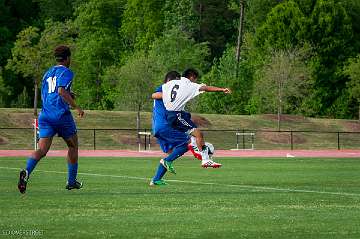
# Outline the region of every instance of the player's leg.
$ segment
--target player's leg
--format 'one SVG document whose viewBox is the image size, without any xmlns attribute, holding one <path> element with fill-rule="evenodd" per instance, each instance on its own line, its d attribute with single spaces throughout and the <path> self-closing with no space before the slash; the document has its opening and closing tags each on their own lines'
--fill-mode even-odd
<svg viewBox="0 0 360 239">
<path fill-rule="evenodd" d="M 175 174 L 176 173 L 173 165 L 173 161 L 181 156 L 188 151 L 188 144 L 190 140 L 189 135 L 183 132 L 173 128 L 169 128 L 163 133 L 162 137 L 167 140 L 167 141 L 171 147 L 172 151 L 168 156 L 160 161 L 161 164 L 170 172 Z"/>
<path fill-rule="evenodd" d="M 158 167 L 154 176 L 150 182 L 150 186 L 161 185 L 166 185 L 166 184 L 162 179 L 164 175 L 165 175 L 167 170 L 166 169 L 163 165 L 164 164 L 159 163 Z M 157 141 L 160 146 L 161 150 L 165 153 L 170 153 L 171 151 L 171 147 L 169 143 L 159 135 L 155 135 L 156 138 L 157 136 Z"/>
<path fill-rule="evenodd" d="M 183 111 L 176 113 L 176 120 L 172 119 L 175 117 L 173 112 L 172 115 L 169 115 L 173 123 L 172 124 L 174 128 L 178 130 L 186 133 L 195 137 L 196 139 L 196 143 L 201 152 L 202 160 L 209 161 L 208 150 L 205 144 L 203 133 L 199 130 L 195 124 L 191 119 L 191 114 L 187 112 Z"/>
<path fill-rule="evenodd" d="M 176 173 L 175 169 L 173 165 L 173 161 L 180 157 L 185 153 L 189 150 L 188 149 L 187 142 L 186 143 L 176 146 L 173 150 L 171 154 L 170 154 L 165 158 L 159 161 L 169 172 L 176 174 Z"/>
<path fill-rule="evenodd" d="M 40 138 L 38 144 L 38 150 L 34 151 L 28 159 L 26 169 L 27 171 L 29 177 L 30 175 L 36 166 L 39 161 L 44 157 L 45 157 L 51 146 L 53 137 L 48 137 L 44 138 Z"/>
<path fill-rule="evenodd" d="M 64 116 L 58 126 L 58 134 L 63 138 L 66 143 L 68 147 L 67 161 L 68 169 L 68 178 L 67 182 L 66 189 L 70 190 L 73 189 L 78 189 L 82 188 L 82 183 L 77 181 L 78 163 L 78 139 L 76 126 L 71 114 Z"/>
<path fill-rule="evenodd" d="M 70 190 L 73 189 L 79 189 L 82 187 L 82 183 L 77 181 L 78 163 L 78 139 L 77 134 L 74 134 L 74 135 L 68 138 L 63 138 L 66 143 L 68 147 L 67 161 L 68 167 L 68 178 L 67 182 L 66 189 Z"/>
<path fill-rule="evenodd" d="M 202 153 L 198 146 L 197 148 L 196 138 L 193 136 L 191 137 L 191 141 L 188 145 L 188 147 L 190 151 L 195 157 L 203 162 L 201 164 L 203 168 L 210 168 L 208 167 L 215 168 L 219 168 L 223 165 L 222 164 L 215 162 L 210 155 L 210 151 L 209 147 L 207 150 L 208 150 L 209 159 L 207 160 L 203 160 Z M 205 142 L 205 145 L 207 146 L 212 144 Z M 210 147 L 213 148 L 213 147 L 214 146 Z M 213 152 L 212 153 L 213 155 Z"/>
<path fill-rule="evenodd" d="M 155 175 L 150 182 L 150 186 L 159 185 L 166 185 L 165 181 L 162 179 L 164 175 L 165 175 L 167 170 L 163 165 L 164 164 L 159 163 L 157 170 L 155 174 Z"/>
<path fill-rule="evenodd" d="M 53 137 L 55 135 L 55 131 L 53 127 L 52 126 L 48 124 L 43 124 L 41 120 L 39 123 L 39 128 L 40 138 L 38 143 L 39 149 L 33 152 L 29 158 L 27 160 L 26 168 L 21 170 L 20 172 L 18 184 L 18 188 L 21 193 L 25 193 L 28 180 L 30 176 L 30 175 L 35 168 L 39 161 L 44 157 L 45 157 L 51 146 Z"/>
<path fill-rule="evenodd" d="M 165 127 L 155 135 L 160 146 L 163 152 L 169 154 L 165 159 L 161 159 L 157 171 L 155 175 L 149 185 L 163 185 L 165 184 L 162 178 L 168 170 L 170 164 L 171 170 L 175 171 L 172 165 L 172 161 L 184 154 L 188 149 L 187 145 L 189 142 L 189 136 L 183 132 L 181 132 L 170 127 Z M 156 184 L 157 181 L 160 184 Z"/>
</svg>

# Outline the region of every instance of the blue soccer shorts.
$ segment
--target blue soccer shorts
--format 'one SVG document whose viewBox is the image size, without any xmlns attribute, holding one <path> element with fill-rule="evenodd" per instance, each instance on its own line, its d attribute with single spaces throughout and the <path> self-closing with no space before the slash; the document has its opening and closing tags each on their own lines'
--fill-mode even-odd
<svg viewBox="0 0 360 239">
<path fill-rule="evenodd" d="M 56 134 L 60 137 L 65 138 L 63 139 L 68 139 L 77 133 L 77 129 L 73 118 L 71 114 L 70 112 L 70 114 L 66 114 L 62 116 L 59 120 L 55 120 L 48 117 L 45 116 L 47 115 L 40 114 L 39 119 L 39 137 L 42 138 L 46 138 L 55 136 Z"/>
<path fill-rule="evenodd" d="M 188 134 L 191 134 L 194 129 L 197 128 L 197 127 L 193 121 L 191 119 L 191 114 L 187 112 L 183 111 L 167 111 L 167 120 L 170 125 L 175 129 Z"/>
<path fill-rule="evenodd" d="M 154 136 L 156 137 L 161 149 L 164 153 L 168 153 L 169 151 L 170 150 L 176 147 L 184 144 L 188 144 L 188 143 L 190 139 L 189 135 L 188 135 L 183 132 L 174 129 L 170 127 L 165 127 L 160 130 L 156 132 Z"/>
</svg>

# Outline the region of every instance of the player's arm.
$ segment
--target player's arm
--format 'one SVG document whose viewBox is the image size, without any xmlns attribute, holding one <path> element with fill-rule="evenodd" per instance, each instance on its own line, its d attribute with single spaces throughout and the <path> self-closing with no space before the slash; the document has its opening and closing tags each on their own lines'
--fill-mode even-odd
<svg viewBox="0 0 360 239">
<path fill-rule="evenodd" d="M 152 94 L 152 99 L 162 99 L 162 92 L 156 92 Z"/>
<path fill-rule="evenodd" d="M 199 91 L 212 92 L 222 92 L 226 94 L 232 93 L 231 92 L 231 90 L 227 88 L 216 87 L 214 86 L 208 86 L 204 85 L 200 87 Z"/>
<path fill-rule="evenodd" d="M 64 100 L 66 102 L 73 108 L 76 110 L 77 110 L 79 116 L 82 117 L 84 116 L 84 112 L 75 102 L 75 101 L 70 93 L 63 87 L 59 87 L 58 89 L 58 93 Z"/>
</svg>

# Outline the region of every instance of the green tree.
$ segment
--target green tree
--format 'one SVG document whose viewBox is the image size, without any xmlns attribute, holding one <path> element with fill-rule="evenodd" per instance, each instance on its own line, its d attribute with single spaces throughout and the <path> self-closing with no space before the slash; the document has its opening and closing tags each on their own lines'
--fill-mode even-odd
<svg viewBox="0 0 360 239">
<path fill-rule="evenodd" d="M 49 21 L 45 25 L 45 29 L 41 34 L 39 29 L 35 27 L 30 27 L 26 28 L 18 34 L 15 44 L 12 50 L 12 58 L 8 60 L 7 68 L 19 74 L 28 79 L 32 79 L 34 87 L 32 93 L 34 92 L 34 115 L 37 115 L 38 97 L 38 87 L 44 72 L 48 67 L 55 63 L 52 52 L 55 47 L 60 44 L 66 44 L 71 45 L 73 41 L 72 37 L 74 33 L 73 27 L 62 23 Z"/>
<path fill-rule="evenodd" d="M 247 0 L 246 3 L 247 4 L 245 13 L 246 17 L 245 21 L 245 25 L 248 31 L 254 33 L 266 20 L 268 14 L 276 5 L 281 3 L 281 1 L 277 0 Z M 238 0 L 233 0 L 232 5 L 237 6 L 233 8 L 239 9 L 238 8 Z"/>
<path fill-rule="evenodd" d="M 9 7 L 5 5 L 5 0 L 0 0 L 0 52 L 0 66 L 2 66 L 6 64 L 6 62 L 7 58 L 11 55 L 11 51 L 13 36 L 14 35 L 11 29 L 11 22 L 15 20 L 11 16 Z"/>
<path fill-rule="evenodd" d="M 80 5 L 76 10 L 74 24 L 79 31 L 76 41 L 76 50 L 73 58 L 75 71 L 78 77 L 74 83 L 74 89 L 78 94 L 78 102 L 86 108 L 93 109 L 111 109 L 115 106 L 109 101 L 106 95 L 106 89 L 104 89 L 102 77 L 106 68 L 117 63 L 122 57 L 122 46 L 118 30 L 121 23 L 121 19 L 125 4 L 123 0 L 117 0 L 101 1 L 92 0 Z"/>
<path fill-rule="evenodd" d="M 24 87 L 22 93 L 18 95 L 17 99 L 13 101 L 11 106 L 17 108 L 25 108 L 29 107 L 30 102 L 30 98 L 27 92 L 26 87 Z"/>
<path fill-rule="evenodd" d="M 353 44 L 354 51 L 352 51 L 356 54 L 360 49 L 360 13 L 359 15 L 360 9 L 360 1 L 356 0 L 342 0 L 340 1 L 346 10 L 347 13 L 351 20 L 352 27 L 353 37 L 351 44 L 352 46 Z"/>
<path fill-rule="evenodd" d="M 153 61 L 142 52 L 136 52 L 134 55 L 127 59 L 126 64 L 119 68 L 110 67 L 105 77 L 110 77 L 107 82 L 113 81 L 118 81 L 116 90 L 119 93 L 116 98 L 116 108 L 124 110 L 132 110 L 137 111 L 137 129 L 139 130 L 141 127 L 140 112 L 143 110 L 150 110 L 152 104 L 151 95 L 154 91 L 155 84 L 158 73 L 158 69 Z"/>
<path fill-rule="evenodd" d="M 38 3 L 38 4 L 40 11 L 40 18 L 45 19 L 43 20 L 63 21 L 68 20 L 72 18 L 74 13 L 74 7 L 79 4 L 79 0 L 33 0 L 33 2 Z"/>
<path fill-rule="evenodd" d="M 0 107 L 6 107 L 6 97 L 10 94 L 11 94 L 9 87 L 4 83 L 3 75 L 2 71 L 3 73 L 1 66 L 0 68 Z"/>
<path fill-rule="evenodd" d="M 236 77 L 236 70 L 237 62 L 235 56 L 235 47 L 228 47 L 223 56 L 216 62 L 214 64 L 208 73 L 202 77 L 201 81 L 208 85 L 211 85 L 230 88 L 233 92 L 229 95 L 208 93 L 200 95 L 198 110 L 201 112 L 227 114 L 242 114 L 247 113 L 246 106 L 251 95 L 252 85 L 252 74 L 251 70 L 248 66 L 246 57 L 245 55 L 240 63 L 240 75 Z"/>
<path fill-rule="evenodd" d="M 125 42 L 126 46 L 131 48 L 135 50 L 147 50 L 154 40 L 161 35 L 164 26 L 163 22 L 164 18 L 164 14 L 162 10 L 165 4 L 165 0 L 149 0 L 145 1 L 141 0 L 127 0 L 126 9 L 123 15 L 122 22 L 120 29 L 120 34 L 122 35 Z"/>
<path fill-rule="evenodd" d="M 156 65 L 160 67 L 159 72 L 162 72 L 157 78 L 159 83 L 163 77 L 165 72 L 172 70 L 176 70 L 182 72 L 186 68 L 192 67 L 197 69 L 202 72 L 206 71 L 210 65 L 206 60 L 210 53 L 208 47 L 206 43 L 196 43 L 194 39 L 190 38 L 187 34 L 181 31 L 177 28 L 173 28 L 166 33 L 161 37 L 156 40 L 152 45 L 149 52 L 149 56 Z"/>
<path fill-rule="evenodd" d="M 18 34 L 17 39 L 14 46 L 12 50 L 12 58 L 8 60 L 7 68 L 25 77 L 32 79 L 34 87 L 33 92 L 35 93 L 34 100 L 34 115 L 37 116 L 37 102 L 38 86 L 43 70 L 42 61 L 42 57 L 41 52 L 37 45 L 40 38 L 39 29 L 35 27 L 28 27 L 22 31 Z"/>
<path fill-rule="evenodd" d="M 344 112 L 348 102 L 339 100 L 344 92 L 348 78 L 342 74 L 343 64 L 352 53 L 353 47 L 351 43 L 353 38 L 351 20 L 347 14 L 345 9 L 341 3 L 330 0 L 318 0 L 311 15 L 305 37 L 313 47 L 315 55 L 310 61 L 314 80 L 314 87 L 311 94 L 308 98 L 306 104 L 307 108 L 305 112 L 311 115 L 325 115 L 335 117 L 344 117 L 344 115 L 339 115 L 339 112 Z"/>
<path fill-rule="evenodd" d="M 258 78 L 255 82 L 253 94 L 254 101 L 257 101 L 260 112 L 266 113 L 273 112 L 277 112 L 278 118 L 278 130 L 281 130 L 281 115 L 285 112 L 294 112 L 295 109 L 301 105 L 308 92 L 310 84 L 309 79 L 310 73 L 303 61 L 304 56 L 301 56 L 301 52 L 297 50 L 276 50 L 275 49 L 268 62 L 258 73 Z"/>
<path fill-rule="evenodd" d="M 265 22 L 259 29 L 257 33 L 257 41 L 259 46 L 263 49 L 271 48 L 276 49 L 290 49 L 299 45 L 304 34 L 305 29 L 306 25 L 305 18 L 298 6 L 295 2 L 290 0 L 281 4 L 276 5 L 268 15 Z"/>
<path fill-rule="evenodd" d="M 349 93 L 351 97 L 355 99 L 358 105 L 358 118 L 360 121 L 360 55 L 356 56 L 358 57 L 349 60 L 349 64 L 344 67 L 344 73 L 348 75 L 350 79 L 351 80 L 347 82 L 347 88 Z"/>
<path fill-rule="evenodd" d="M 233 23 L 238 20 L 238 16 L 235 10 L 229 8 L 229 0 L 222 1 L 214 0 L 195 0 L 195 8 L 196 14 L 199 20 L 199 24 L 196 30 L 194 37 L 197 42 L 208 42 L 211 52 L 211 56 L 212 58 L 221 56 L 226 47 L 226 43 L 233 42 L 237 34 L 236 25 Z"/>
<path fill-rule="evenodd" d="M 186 34 L 190 37 L 194 37 L 194 34 L 199 23 L 199 19 L 197 15 L 196 17 L 194 6 L 194 0 L 166 0 L 164 8 L 164 19 L 165 31 L 171 30 L 175 28 Z"/>
</svg>

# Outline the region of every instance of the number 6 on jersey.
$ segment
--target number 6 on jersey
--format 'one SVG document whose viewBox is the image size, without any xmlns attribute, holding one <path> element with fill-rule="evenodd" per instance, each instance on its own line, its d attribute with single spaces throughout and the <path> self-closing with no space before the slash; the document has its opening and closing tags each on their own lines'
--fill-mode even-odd
<svg viewBox="0 0 360 239">
<path fill-rule="evenodd" d="M 175 84 L 177 85 L 174 85 L 171 91 L 171 102 L 174 102 L 176 98 L 177 92 L 178 88 L 179 90 L 179 85 Z"/>
</svg>

